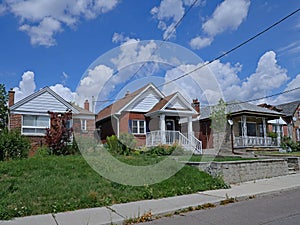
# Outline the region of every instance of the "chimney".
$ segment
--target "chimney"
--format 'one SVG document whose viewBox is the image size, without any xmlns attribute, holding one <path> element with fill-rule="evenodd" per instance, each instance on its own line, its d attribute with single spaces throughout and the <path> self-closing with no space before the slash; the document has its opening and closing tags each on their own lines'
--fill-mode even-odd
<svg viewBox="0 0 300 225">
<path fill-rule="evenodd" d="M 8 93 L 8 105 L 10 108 L 13 104 L 14 106 L 15 94 L 15 90 L 14 92 L 13 88 L 11 88 Z"/>
<path fill-rule="evenodd" d="M 192 106 L 200 115 L 200 103 L 197 98 L 195 99 L 193 99 Z"/>
<path fill-rule="evenodd" d="M 84 109 L 90 111 L 89 101 L 87 100 L 85 100 L 84 105 Z"/>
<path fill-rule="evenodd" d="M 128 89 L 126 93 L 125 92 L 125 96 L 126 98 L 129 94 L 130 96 L 130 91 Z"/>
</svg>

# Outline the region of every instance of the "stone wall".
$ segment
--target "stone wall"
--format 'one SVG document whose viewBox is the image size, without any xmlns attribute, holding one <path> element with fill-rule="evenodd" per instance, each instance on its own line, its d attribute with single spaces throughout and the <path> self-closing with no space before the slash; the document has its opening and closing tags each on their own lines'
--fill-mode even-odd
<svg viewBox="0 0 300 225">
<path fill-rule="evenodd" d="M 288 164 L 286 160 L 282 159 L 262 159 L 260 160 L 247 160 L 223 162 L 215 162 L 207 163 L 203 162 L 197 163 L 193 162 L 188 164 L 196 166 L 201 170 L 203 170 L 215 176 L 221 176 L 225 182 L 230 184 L 267 178 L 286 175 L 289 173 L 288 168 Z"/>
</svg>

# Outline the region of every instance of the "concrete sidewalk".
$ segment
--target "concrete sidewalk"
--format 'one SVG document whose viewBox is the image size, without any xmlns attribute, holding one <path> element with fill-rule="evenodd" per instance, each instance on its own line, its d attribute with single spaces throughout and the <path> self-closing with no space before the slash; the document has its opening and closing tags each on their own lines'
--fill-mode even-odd
<svg viewBox="0 0 300 225">
<path fill-rule="evenodd" d="M 124 220 L 141 216 L 145 213 L 151 212 L 153 216 L 165 215 L 190 206 L 196 206 L 208 203 L 212 203 L 217 204 L 221 201 L 227 198 L 247 198 L 251 196 L 255 196 L 268 194 L 300 187 L 300 174 L 294 174 L 292 175 L 277 177 L 242 183 L 238 185 L 231 185 L 231 189 L 212 190 L 188 195 L 166 198 L 155 200 L 147 200 L 122 204 L 117 204 L 109 207 L 105 207 L 79 210 L 75 211 L 55 214 L 50 214 L 18 218 L 8 221 L 0 221 L 0 225 L 90 225 L 113 224 L 122 224 Z"/>
</svg>

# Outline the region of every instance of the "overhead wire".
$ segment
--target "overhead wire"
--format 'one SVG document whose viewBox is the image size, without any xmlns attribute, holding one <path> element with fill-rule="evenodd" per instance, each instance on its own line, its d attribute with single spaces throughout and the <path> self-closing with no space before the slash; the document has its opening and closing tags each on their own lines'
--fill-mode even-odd
<svg viewBox="0 0 300 225">
<path fill-rule="evenodd" d="M 199 66 L 194 69 L 183 74 L 178 77 L 168 81 L 164 83 L 157 86 L 158 88 L 169 84 L 185 77 L 205 67 L 222 58 L 226 56 L 250 42 L 267 32 L 278 25 L 294 15 L 300 11 L 300 7 L 284 17 L 277 21 L 258 33 L 237 45 L 224 53 L 205 63 Z M 243 103 L 256 101 L 264 99 L 269 98 L 300 89 L 300 87 L 299 87 L 292 89 L 281 92 L 275 94 L 269 95 L 262 97 L 241 102 Z M 197 2 L 199 0 L 195 0 L 182 17 L 178 20 L 176 24 L 173 28 L 173 32 L 179 25 L 184 18 L 190 11 Z M 136 75 L 146 64 L 146 62 L 142 64 L 142 65 L 133 75 L 132 77 Z M 110 99 L 112 100 L 107 99 L 107 100 L 94 101 L 97 102 L 107 102 L 114 101 L 117 99 Z M 154 54 L 158 48 L 156 48 L 156 50 L 151 54 L 150 59 Z M 168 38 L 173 34 L 169 33 Z M 163 39 L 164 43 L 167 39 Z M 234 104 L 238 104 L 236 103 L 231 103 Z"/>
</svg>

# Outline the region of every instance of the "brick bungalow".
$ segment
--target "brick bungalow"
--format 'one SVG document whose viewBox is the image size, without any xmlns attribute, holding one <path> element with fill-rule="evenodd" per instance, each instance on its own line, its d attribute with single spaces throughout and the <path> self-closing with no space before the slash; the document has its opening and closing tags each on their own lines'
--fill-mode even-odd
<svg viewBox="0 0 300 225">
<path fill-rule="evenodd" d="M 69 121 L 68 126 L 73 127 L 74 135 L 93 136 L 95 131 L 95 114 L 90 111 L 89 101 L 84 102 L 84 109 L 74 104 L 68 102 L 48 87 L 46 87 L 38 91 L 15 103 L 14 98 L 15 92 L 12 90 L 9 91 L 9 100 L 8 104 L 10 109 L 9 122 L 9 129 L 16 129 L 20 130 L 22 135 L 29 137 L 32 144 L 32 149 L 36 151 L 36 148 L 45 144 L 45 136 L 46 128 L 49 128 L 50 124 L 50 117 L 48 113 L 50 111 L 52 112 L 63 113 L 71 109 L 72 115 L 72 120 Z"/>
<path fill-rule="evenodd" d="M 227 118 L 224 139 L 221 150 L 225 152 L 231 152 L 233 143 L 234 148 L 271 147 L 278 147 L 280 144 L 280 139 L 275 140 L 268 136 L 268 120 L 272 120 L 279 119 L 282 113 L 249 103 L 236 101 L 226 103 L 226 112 Z M 205 107 L 201 109 L 201 115 L 197 118 L 193 119 L 193 126 L 199 128 L 195 132 L 196 137 L 202 141 L 204 149 L 213 149 L 215 146 L 214 139 L 215 139 L 213 130 L 211 128 L 211 118 L 213 107 Z"/>
<path fill-rule="evenodd" d="M 150 83 L 132 93 L 128 93 L 122 98 L 101 110 L 97 115 L 96 124 L 97 129 L 99 129 L 102 142 L 105 142 L 107 136 L 115 135 L 119 137 L 121 133 L 130 133 L 136 138 L 138 146 L 145 146 L 149 147 L 161 144 L 167 145 L 171 145 L 175 143 L 181 144 L 184 148 L 200 151 L 202 150 L 201 142 L 193 136 L 192 117 L 198 115 L 198 112 L 178 91 L 166 97 L 154 84 Z M 187 121 L 187 126 L 182 126 L 182 122 L 183 120 Z"/>
</svg>

